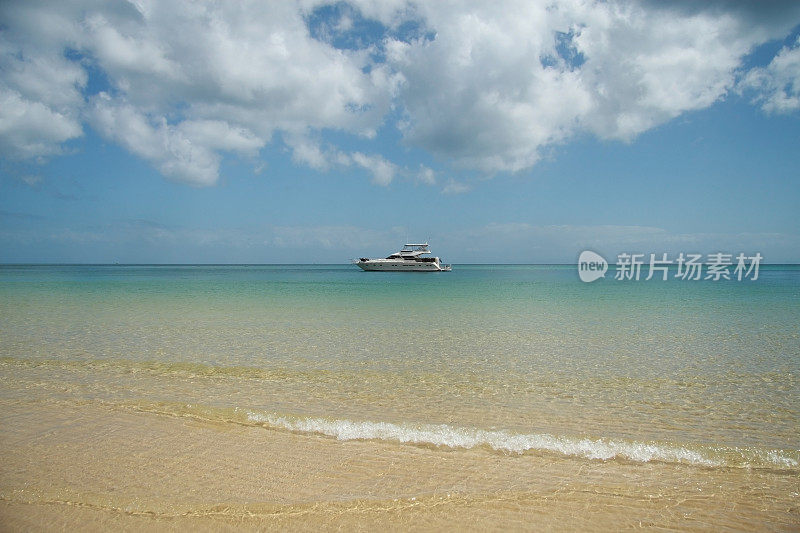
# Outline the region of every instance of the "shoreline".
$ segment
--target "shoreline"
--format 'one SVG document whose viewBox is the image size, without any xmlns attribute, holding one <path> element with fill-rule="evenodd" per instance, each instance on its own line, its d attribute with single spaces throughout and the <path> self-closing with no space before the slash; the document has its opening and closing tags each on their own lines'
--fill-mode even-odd
<svg viewBox="0 0 800 533">
<path fill-rule="evenodd" d="M 257 529 L 266 527 L 367 529 L 376 527 L 399 528 L 462 527 L 468 529 L 498 528 L 575 529 L 600 530 L 644 525 L 686 529 L 754 528 L 793 529 L 799 522 L 796 473 L 655 463 L 638 464 L 543 455 L 502 455 L 479 450 L 446 450 L 365 440 L 341 441 L 317 435 L 205 422 L 144 412 L 122 412 L 88 403 L 52 412 L 44 403 L 4 400 L 2 404 L 0 439 L 4 451 L 0 491 L 0 517 L 9 530 L 74 528 L 98 531 L 112 527 L 124 530 L 219 529 Z"/>
</svg>

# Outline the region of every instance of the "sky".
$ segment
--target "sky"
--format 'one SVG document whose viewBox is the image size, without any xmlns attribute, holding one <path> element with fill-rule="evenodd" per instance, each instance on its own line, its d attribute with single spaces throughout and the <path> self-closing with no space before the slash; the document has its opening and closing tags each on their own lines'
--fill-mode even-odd
<svg viewBox="0 0 800 533">
<path fill-rule="evenodd" d="M 800 263 L 800 2 L 693 1 L 631 2 L 572 0 L 503 2 L 364 0 L 329 2 L 310 0 L 271 2 L 7 0 L 0 3 L 0 263 L 343 263 L 354 257 L 389 255 L 407 241 L 429 241 L 435 254 L 452 263 L 574 263 L 582 249 L 595 250 L 611 260 L 619 253 L 761 253 L 766 263 Z"/>
</svg>

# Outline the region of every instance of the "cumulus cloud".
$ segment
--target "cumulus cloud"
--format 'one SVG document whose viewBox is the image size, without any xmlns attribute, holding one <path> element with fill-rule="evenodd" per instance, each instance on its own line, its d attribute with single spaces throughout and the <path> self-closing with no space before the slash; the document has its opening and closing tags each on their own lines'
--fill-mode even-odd
<svg viewBox="0 0 800 533">
<path fill-rule="evenodd" d="M 82 87 L 86 84 L 87 76 L 83 69 L 58 54 L 52 53 L 46 46 L 42 52 L 36 50 L 30 51 L 23 45 L 10 39 L 6 29 L 0 33 L 0 155 L 14 159 L 20 159 L 61 153 L 64 142 L 83 135 L 78 113 L 83 100 L 81 94 Z"/>
<path fill-rule="evenodd" d="M 5 156 L 30 157 L 57 153 L 64 141 L 81 136 L 84 118 L 103 135 L 149 161 L 168 177 L 197 185 L 210 185 L 217 180 L 222 152 L 253 154 L 272 139 L 272 133 L 332 129 L 373 137 L 392 99 L 391 76 L 383 65 L 367 65 L 367 54 L 337 49 L 310 36 L 305 20 L 308 10 L 301 2 L 205 4 L 143 1 L 124 5 L 109 5 L 77 0 L 64 3 L 4 2 L 0 12 L 3 76 L 0 85 L 0 149 Z M 85 95 L 89 71 L 103 74 L 109 82 L 104 94 Z"/>
<path fill-rule="evenodd" d="M 800 109 L 800 36 L 792 47 L 784 47 L 765 68 L 758 68 L 751 70 L 741 83 L 741 89 L 754 89 L 759 92 L 755 100 L 760 103 L 765 111 L 771 113 L 787 113 Z"/>
<path fill-rule="evenodd" d="M 216 182 L 220 157 L 212 148 L 199 142 L 193 142 L 191 136 L 193 132 L 185 123 L 175 126 L 168 124 L 164 117 L 151 118 L 143 114 L 135 107 L 123 101 L 116 101 L 103 92 L 93 100 L 93 105 L 89 112 L 93 126 L 102 134 L 120 144 L 133 153 L 145 158 L 156 166 L 163 174 L 176 180 L 198 185 L 209 185 Z"/>
<path fill-rule="evenodd" d="M 331 164 L 331 159 L 335 154 L 326 153 L 317 142 L 312 141 L 306 137 L 302 136 L 290 136 L 287 140 L 287 144 L 292 148 L 292 157 L 294 161 L 318 170 L 327 170 Z"/>
<path fill-rule="evenodd" d="M 734 86 L 744 58 L 759 44 L 785 36 L 800 20 L 800 3 L 652 2 L 562 0 L 546 3 L 517 0 L 498 6 L 493 3 L 353 0 L 344 4 L 313 0 L 278 2 L 160 2 L 152 0 L 113 4 L 82 0 L 44 2 L 9 0 L 0 4 L 0 155 L 10 159 L 58 155 L 66 142 L 80 137 L 87 125 L 146 160 L 167 177 L 195 185 L 215 184 L 224 154 L 253 157 L 277 136 L 288 146 L 295 161 L 322 171 L 338 165 L 366 169 L 376 184 L 387 185 L 405 171 L 373 150 L 322 146 L 313 140 L 328 132 L 344 132 L 368 142 L 385 126 L 399 129 L 405 143 L 441 157 L 444 162 L 487 173 L 528 169 L 551 147 L 582 133 L 625 142 L 688 111 L 703 109 L 724 98 Z M 745 74 L 746 85 L 761 92 L 758 100 L 766 111 L 791 111 L 798 107 L 798 46 L 784 49 L 768 66 Z M 433 184 L 435 175 L 421 172 L 416 181 Z"/>
<path fill-rule="evenodd" d="M 148 116 L 123 99 L 114 99 L 105 93 L 101 93 L 92 99 L 87 115 L 92 126 L 106 137 L 115 141 L 133 153 L 149 161 L 167 177 L 194 185 L 210 185 L 216 182 L 221 158 L 218 152 L 223 151 L 254 155 L 265 142 L 250 131 L 221 120 L 185 120 L 175 125 L 169 124 L 166 117 L 157 115 Z"/>
<path fill-rule="evenodd" d="M 425 22 L 437 33 L 434 40 L 421 39 L 408 43 L 396 40 L 387 43 L 388 62 L 402 74 L 401 99 L 407 117 L 400 126 L 407 141 L 466 166 L 488 171 L 521 169 L 533 165 L 539 157 L 535 147 L 561 140 L 568 134 L 568 126 L 590 106 L 589 96 L 581 85 L 577 74 L 566 69 L 546 69 L 540 63 L 540 56 L 546 51 L 553 32 L 544 7 L 526 3 L 528 8 L 518 5 L 496 9 L 487 4 L 478 8 L 466 8 L 452 11 L 429 4 L 424 13 Z M 522 10 L 528 11 L 525 16 L 519 16 Z"/>
<path fill-rule="evenodd" d="M 61 153 L 63 142 L 78 137 L 82 134 L 82 129 L 73 112 L 61 112 L 39 101 L 30 101 L 17 92 L 0 86 L 0 154 L 13 159 L 22 159 Z"/>
<path fill-rule="evenodd" d="M 378 155 L 366 155 L 359 152 L 354 152 L 351 156 L 353 162 L 357 165 L 369 171 L 372 175 L 372 180 L 375 184 L 386 186 L 390 184 L 394 178 L 397 171 L 396 165 Z"/>
<path fill-rule="evenodd" d="M 0 115 L 0 156 L 11 159 L 23 159 L 58 154 L 63 151 L 63 143 L 81 136 L 83 132 L 79 113 L 83 102 L 82 92 L 87 82 L 87 74 L 82 66 L 64 56 L 66 45 L 77 38 L 76 28 L 68 9 L 56 4 L 52 9 L 38 8 L 42 15 L 37 17 L 37 6 L 33 3 L 20 2 L 16 5 L 4 1 L 0 6 Z"/>
<path fill-rule="evenodd" d="M 731 87 L 743 57 L 759 43 L 782 35 L 800 20 L 796 6 L 780 5 L 784 18 L 755 16 L 753 12 L 735 5 L 709 4 L 703 9 L 690 3 L 583 2 L 531 3 L 505 3 L 501 9 L 491 4 L 462 4 L 426 3 L 419 6 L 419 13 L 436 37 L 408 42 L 390 41 L 387 46 L 388 61 L 403 77 L 400 99 L 407 116 L 400 126 L 407 141 L 468 167 L 488 172 L 515 171 L 532 166 L 541 156 L 542 149 L 587 131 L 603 138 L 626 141 L 685 112 L 705 108 L 722 98 Z"/>
<path fill-rule="evenodd" d="M 295 136 L 289 135 L 286 140 L 292 151 L 292 157 L 294 161 L 307 165 L 318 170 L 327 170 L 333 167 L 356 167 L 366 170 L 371 176 L 371 181 L 377 185 L 388 186 L 399 173 L 408 174 L 407 169 L 402 169 L 392 162 L 377 154 L 365 154 L 361 152 L 346 153 L 330 146 L 323 147 L 320 143 L 311 139 L 304 135 Z"/>
</svg>

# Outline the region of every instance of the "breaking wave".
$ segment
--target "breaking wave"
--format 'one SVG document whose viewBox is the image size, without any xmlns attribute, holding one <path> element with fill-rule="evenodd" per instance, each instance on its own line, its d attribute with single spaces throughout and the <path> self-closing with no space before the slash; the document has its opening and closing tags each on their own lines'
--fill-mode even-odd
<svg viewBox="0 0 800 533">
<path fill-rule="evenodd" d="M 453 427 L 448 425 L 419 425 L 364 421 L 359 422 L 342 419 L 331 419 L 308 417 L 296 417 L 248 412 L 246 417 L 250 422 L 273 428 L 305 433 L 321 434 L 344 441 L 353 440 L 374 440 L 441 447 L 466 449 L 484 447 L 505 453 L 546 452 L 598 460 L 622 459 L 637 462 L 655 461 L 706 466 L 735 466 L 744 467 L 797 468 L 798 462 L 797 453 L 780 450 L 764 450 L 749 448 L 719 447 L 689 447 L 666 444 L 607 439 L 578 438 L 552 435 L 544 433 L 516 433 L 505 430 L 491 430 Z"/>
</svg>

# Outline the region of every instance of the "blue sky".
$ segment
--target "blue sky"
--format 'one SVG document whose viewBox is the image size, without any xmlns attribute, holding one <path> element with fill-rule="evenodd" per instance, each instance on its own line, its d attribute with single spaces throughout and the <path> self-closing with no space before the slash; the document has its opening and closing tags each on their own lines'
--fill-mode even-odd
<svg viewBox="0 0 800 533">
<path fill-rule="evenodd" d="M 619 252 L 761 252 L 767 262 L 800 262 L 800 9 L 796 3 L 690 3 L 562 2 L 489 4 L 426 2 L 312 2 L 197 4 L 143 2 L 106 4 L 78 1 L 58 3 L 4 2 L 0 15 L 0 262 L 206 263 L 343 262 L 354 256 L 387 254 L 408 240 L 429 240 L 437 254 L 452 262 L 571 262 L 587 247 L 612 258 Z"/>
</svg>

